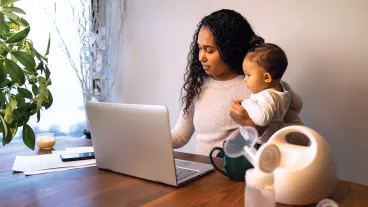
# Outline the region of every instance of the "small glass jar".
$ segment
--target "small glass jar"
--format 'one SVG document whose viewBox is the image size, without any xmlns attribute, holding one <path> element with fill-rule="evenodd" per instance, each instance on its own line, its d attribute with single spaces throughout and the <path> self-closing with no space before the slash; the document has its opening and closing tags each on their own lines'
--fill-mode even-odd
<svg viewBox="0 0 368 207">
<path fill-rule="evenodd" d="M 36 138 L 36 142 L 37 146 L 41 149 L 49 149 L 53 148 L 56 142 L 56 138 L 54 137 L 54 133 L 44 133 L 40 134 L 37 134 Z"/>
</svg>

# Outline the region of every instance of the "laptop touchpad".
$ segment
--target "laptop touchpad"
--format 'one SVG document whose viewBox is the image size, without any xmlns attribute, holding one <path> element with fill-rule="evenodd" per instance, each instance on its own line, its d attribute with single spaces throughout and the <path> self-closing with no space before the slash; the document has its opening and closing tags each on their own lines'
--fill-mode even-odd
<svg viewBox="0 0 368 207">
<path fill-rule="evenodd" d="M 183 160 L 179 160 L 175 159 L 175 166 L 182 167 L 184 167 L 189 165 L 193 162 Z"/>
</svg>

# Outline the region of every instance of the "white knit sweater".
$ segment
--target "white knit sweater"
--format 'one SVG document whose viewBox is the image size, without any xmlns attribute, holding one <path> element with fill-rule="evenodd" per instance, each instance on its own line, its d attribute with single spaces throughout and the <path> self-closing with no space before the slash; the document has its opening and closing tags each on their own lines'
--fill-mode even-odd
<svg viewBox="0 0 368 207">
<path fill-rule="evenodd" d="M 197 142 L 195 153 L 208 156 L 209 151 L 215 146 L 222 146 L 223 141 L 235 130 L 239 128 L 239 125 L 229 116 L 230 100 L 244 100 L 250 96 L 250 92 L 247 88 L 244 82 L 244 76 L 240 75 L 228 81 L 218 81 L 211 78 L 210 77 L 206 78 L 202 86 L 202 91 L 198 99 L 196 99 L 189 109 L 187 114 L 183 117 L 183 112 L 182 110 L 177 122 L 172 132 L 172 138 L 174 148 L 179 148 L 188 143 L 195 130 L 197 134 L 196 138 Z M 285 123 L 302 124 L 297 112 L 294 112 L 290 109 L 284 119 Z"/>
</svg>

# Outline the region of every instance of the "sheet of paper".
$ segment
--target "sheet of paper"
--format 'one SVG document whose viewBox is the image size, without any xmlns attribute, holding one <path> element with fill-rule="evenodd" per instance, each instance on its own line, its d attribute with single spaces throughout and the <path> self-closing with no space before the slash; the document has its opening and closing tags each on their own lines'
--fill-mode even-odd
<svg viewBox="0 0 368 207">
<path fill-rule="evenodd" d="M 25 175 L 32 175 L 60 171 L 86 167 L 96 166 L 96 161 L 95 159 L 75 161 L 66 162 L 62 162 L 60 158 L 60 154 L 80 153 L 87 152 L 94 152 L 93 147 L 74 147 L 70 148 L 66 148 L 65 150 L 52 151 L 52 154 L 43 155 L 25 156 L 16 156 L 13 166 L 12 170 L 17 171 L 24 172 Z"/>
<path fill-rule="evenodd" d="M 24 175 L 33 175 L 47 173 L 52 172 L 63 171 L 68 170 L 81 168 L 90 167 L 96 166 L 96 164 L 91 164 L 89 165 L 81 166 L 71 167 L 57 168 L 53 169 L 49 169 L 34 171 L 26 171 L 25 170 Z"/>
<path fill-rule="evenodd" d="M 16 156 L 13 166 L 12 170 L 14 171 L 18 171 L 22 172 L 27 171 L 34 171 L 48 169 L 62 168 L 69 167 L 85 166 L 86 165 L 95 164 L 96 160 L 94 159 L 77 161 L 63 162 L 62 161 L 59 154 L 49 154 L 45 155 L 23 156 Z"/>
</svg>

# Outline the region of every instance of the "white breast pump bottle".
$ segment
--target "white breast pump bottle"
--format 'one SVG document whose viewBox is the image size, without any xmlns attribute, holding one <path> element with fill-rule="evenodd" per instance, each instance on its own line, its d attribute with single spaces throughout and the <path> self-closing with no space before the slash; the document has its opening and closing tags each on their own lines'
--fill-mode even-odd
<svg viewBox="0 0 368 207">
<path fill-rule="evenodd" d="M 280 158 L 281 154 L 279 148 L 274 144 L 263 144 L 258 151 L 254 147 L 258 138 L 258 133 L 256 129 L 252 127 L 241 127 L 239 133 L 234 137 L 229 138 L 226 142 L 224 148 L 226 156 L 233 157 L 245 156 L 254 167 L 246 171 L 245 179 L 246 183 L 245 196 L 245 207 L 275 207 L 274 177 L 273 170 L 276 169 L 280 162 Z"/>
</svg>

